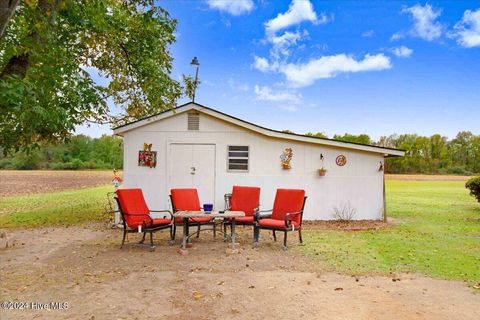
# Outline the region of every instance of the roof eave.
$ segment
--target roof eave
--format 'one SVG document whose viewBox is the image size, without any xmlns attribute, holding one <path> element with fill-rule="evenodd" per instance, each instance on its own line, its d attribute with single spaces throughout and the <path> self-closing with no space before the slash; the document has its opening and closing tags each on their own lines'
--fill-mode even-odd
<svg viewBox="0 0 480 320">
<path fill-rule="evenodd" d="M 405 155 L 405 151 L 396 149 L 375 146 L 349 142 L 313 137 L 297 134 L 287 133 L 266 128 L 234 117 L 194 102 L 189 102 L 174 109 L 162 112 L 156 115 L 117 127 L 113 129 L 115 135 L 123 136 L 124 133 L 154 122 L 173 116 L 174 114 L 178 114 L 192 110 L 196 110 L 222 120 L 261 134 L 270 137 L 317 144 L 320 145 L 343 148 L 382 154 L 386 157 L 401 157 Z"/>
</svg>

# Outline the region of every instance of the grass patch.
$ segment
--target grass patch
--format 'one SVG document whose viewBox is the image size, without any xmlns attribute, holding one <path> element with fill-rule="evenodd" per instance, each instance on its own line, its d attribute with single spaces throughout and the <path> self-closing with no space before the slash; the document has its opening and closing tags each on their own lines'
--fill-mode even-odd
<svg viewBox="0 0 480 320">
<path fill-rule="evenodd" d="M 305 231 L 306 246 L 298 247 L 306 254 L 321 262 L 331 269 L 353 274 L 403 272 L 419 272 L 433 277 L 478 282 L 480 278 L 480 206 L 468 193 L 462 181 L 387 181 L 387 203 L 389 216 L 398 220 L 399 224 L 382 230 L 357 232 L 334 231 Z"/>
<path fill-rule="evenodd" d="M 34 194 L 35 195 L 5 197 L 0 199 L 0 227 L 5 228 L 34 227 L 52 225 L 59 225 L 74 224 L 89 221 L 99 221 L 105 219 L 104 210 L 107 200 L 106 194 L 112 190 L 111 186 L 98 187 L 65 191 L 52 193 Z"/>
</svg>

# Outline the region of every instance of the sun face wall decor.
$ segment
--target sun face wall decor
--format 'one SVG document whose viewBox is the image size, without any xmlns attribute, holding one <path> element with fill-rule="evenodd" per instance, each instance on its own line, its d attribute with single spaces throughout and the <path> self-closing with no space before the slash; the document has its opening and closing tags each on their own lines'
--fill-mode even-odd
<svg viewBox="0 0 480 320">
<path fill-rule="evenodd" d="M 338 166 L 345 166 L 347 162 L 347 160 L 346 156 L 342 155 L 338 155 L 340 156 L 337 156 L 335 161 Z"/>
</svg>

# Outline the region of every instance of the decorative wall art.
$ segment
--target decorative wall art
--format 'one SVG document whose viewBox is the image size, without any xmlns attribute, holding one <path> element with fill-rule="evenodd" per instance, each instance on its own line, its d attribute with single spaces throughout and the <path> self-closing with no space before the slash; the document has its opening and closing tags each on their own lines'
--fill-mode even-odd
<svg viewBox="0 0 480 320">
<path fill-rule="evenodd" d="M 119 188 L 119 186 L 123 183 L 123 179 L 120 176 L 117 169 L 114 169 L 113 172 L 114 176 L 112 180 L 112 185 L 114 186 L 115 190 Z"/>
<path fill-rule="evenodd" d="M 340 156 L 337 156 L 335 161 L 338 166 L 345 166 L 347 162 L 347 160 L 346 156 L 342 155 L 338 155 Z"/>
<path fill-rule="evenodd" d="M 155 168 L 156 166 L 157 160 L 157 152 L 155 151 L 151 151 L 152 145 L 153 144 L 150 144 L 144 143 L 144 149 L 143 151 L 139 151 L 138 161 L 138 165 L 141 166 L 146 166 L 151 168 Z"/>
<path fill-rule="evenodd" d="M 291 169 L 290 161 L 292 160 L 293 156 L 293 152 L 291 148 L 286 148 L 280 157 L 281 163 L 283 169 Z"/>
</svg>

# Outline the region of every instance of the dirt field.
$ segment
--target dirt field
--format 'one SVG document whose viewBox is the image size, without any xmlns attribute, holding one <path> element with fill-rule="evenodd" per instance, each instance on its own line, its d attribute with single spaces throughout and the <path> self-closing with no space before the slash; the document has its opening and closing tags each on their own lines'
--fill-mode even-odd
<svg viewBox="0 0 480 320">
<path fill-rule="evenodd" d="M 0 170 L 0 196 L 25 195 L 34 193 L 51 192 L 72 189 L 91 187 L 110 183 L 113 178 L 113 172 L 109 171 L 48 171 L 40 170 L 30 171 L 8 170 Z"/>
<path fill-rule="evenodd" d="M 250 230 L 240 228 L 238 239 L 240 245 L 239 254 L 226 254 L 227 244 L 219 239 L 213 240 L 210 232 L 202 233 L 187 256 L 177 254 L 178 244 L 169 247 L 166 234 L 157 234 L 158 246 L 154 253 L 142 247 L 132 246 L 119 250 L 120 230 L 105 229 L 101 224 L 63 228 L 16 231 L 18 246 L 0 252 L 1 301 L 68 302 L 68 310 L 0 310 L 0 319 L 162 319 L 168 317 L 172 319 L 371 319 L 480 319 L 480 294 L 476 294 L 461 282 L 435 280 L 412 274 L 391 275 L 391 277 L 370 276 L 357 278 L 323 271 L 293 250 L 283 252 L 279 243 L 272 243 L 267 233 L 262 233 L 261 248 L 253 250 L 250 246 Z M 291 238 L 291 246 L 295 246 L 295 239 Z M 138 238 L 133 234 L 131 241 Z"/>
</svg>

